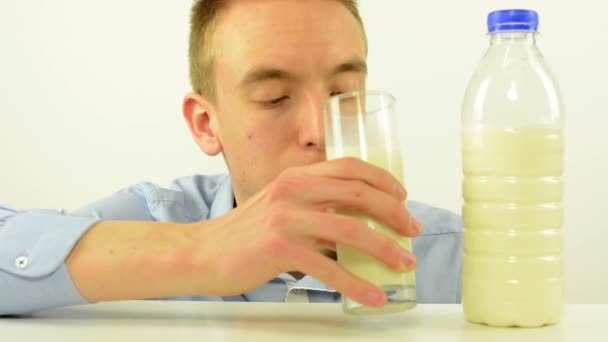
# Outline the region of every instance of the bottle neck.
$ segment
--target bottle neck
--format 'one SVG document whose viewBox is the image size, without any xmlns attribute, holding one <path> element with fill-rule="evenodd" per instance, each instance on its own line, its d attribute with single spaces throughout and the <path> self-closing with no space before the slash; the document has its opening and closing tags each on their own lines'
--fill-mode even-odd
<svg viewBox="0 0 608 342">
<path fill-rule="evenodd" d="M 490 45 L 493 46 L 516 45 L 534 47 L 536 44 L 536 38 L 537 32 L 529 31 L 510 31 L 506 32 L 497 32 L 489 34 L 491 38 Z"/>
</svg>

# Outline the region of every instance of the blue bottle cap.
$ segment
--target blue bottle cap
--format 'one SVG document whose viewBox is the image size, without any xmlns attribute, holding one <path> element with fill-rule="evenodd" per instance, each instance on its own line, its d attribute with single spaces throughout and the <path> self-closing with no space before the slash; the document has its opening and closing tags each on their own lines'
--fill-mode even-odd
<svg viewBox="0 0 608 342">
<path fill-rule="evenodd" d="M 509 31 L 527 31 L 538 32 L 539 17 L 537 12 L 532 10 L 518 9 L 510 9 L 508 10 L 502 10 L 491 12 L 488 16 L 487 22 L 489 33 Z"/>
</svg>

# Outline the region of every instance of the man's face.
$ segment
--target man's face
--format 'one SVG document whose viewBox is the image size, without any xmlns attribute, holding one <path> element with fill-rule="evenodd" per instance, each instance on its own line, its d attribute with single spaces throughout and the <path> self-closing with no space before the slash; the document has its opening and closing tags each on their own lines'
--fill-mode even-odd
<svg viewBox="0 0 608 342">
<path fill-rule="evenodd" d="M 220 18 L 214 41 L 214 69 L 217 93 L 215 111 L 217 123 L 216 132 L 230 171 L 237 201 L 247 200 L 271 181 L 285 168 L 318 162 L 325 159 L 325 144 L 322 111 L 322 102 L 331 95 L 365 88 L 366 72 L 366 46 L 361 26 L 347 8 L 338 1 L 320 0 L 234 0 Z"/>
</svg>

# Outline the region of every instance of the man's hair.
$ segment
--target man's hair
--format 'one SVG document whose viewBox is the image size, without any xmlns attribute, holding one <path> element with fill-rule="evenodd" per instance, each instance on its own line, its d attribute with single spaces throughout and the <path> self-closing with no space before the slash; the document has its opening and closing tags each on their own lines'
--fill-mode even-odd
<svg viewBox="0 0 608 342">
<path fill-rule="evenodd" d="M 212 42 L 214 30 L 216 29 L 218 19 L 222 10 L 227 4 L 229 0 L 194 0 L 191 13 L 190 24 L 189 55 L 190 80 L 193 91 L 208 97 L 210 100 L 215 101 L 215 89 L 213 69 L 214 56 Z M 343 4 L 354 16 L 361 25 L 364 32 L 363 22 L 359 13 L 357 0 L 335 0 Z"/>
</svg>

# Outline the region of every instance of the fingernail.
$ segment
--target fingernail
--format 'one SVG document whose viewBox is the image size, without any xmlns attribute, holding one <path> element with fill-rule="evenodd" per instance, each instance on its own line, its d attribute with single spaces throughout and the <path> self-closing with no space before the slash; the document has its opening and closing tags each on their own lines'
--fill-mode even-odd
<svg viewBox="0 0 608 342">
<path fill-rule="evenodd" d="M 405 188 L 399 183 L 396 183 L 394 189 L 395 187 L 395 193 L 398 197 L 401 200 L 405 199 L 406 195 L 407 197 L 407 192 Z"/>
<path fill-rule="evenodd" d="M 416 220 L 414 219 L 412 223 L 413 223 L 414 231 L 415 229 L 416 234 L 420 234 L 422 229 L 422 224 Z"/>
<path fill-rule="evenodd" d="M 415 268 L 416 264 L 416 258 L 411 253 L 407 252 L 406 252 L 402 254 L 401 258 L 401 262 L 403 266 L 403 271 L 407 272 L 410 271 Z"/>
<path fill-rule="evenodd" d="M 403 235 L 413 237 L 413 236 L 417 236 L 420 234 L 422 226 L 420 223 L 411 216 L 410 215 L 408 227 L 404 229 Z"/>
<path fill-rule="evenodd" d="M 373 291 L 369 291 L 367 295 L 367 298 L 372 305 L 377 306 L 382 306 L 384 303 L 384 299 L 382 295 L 377 291 L 375 290 L 371 290 Z"/>
</svg>

